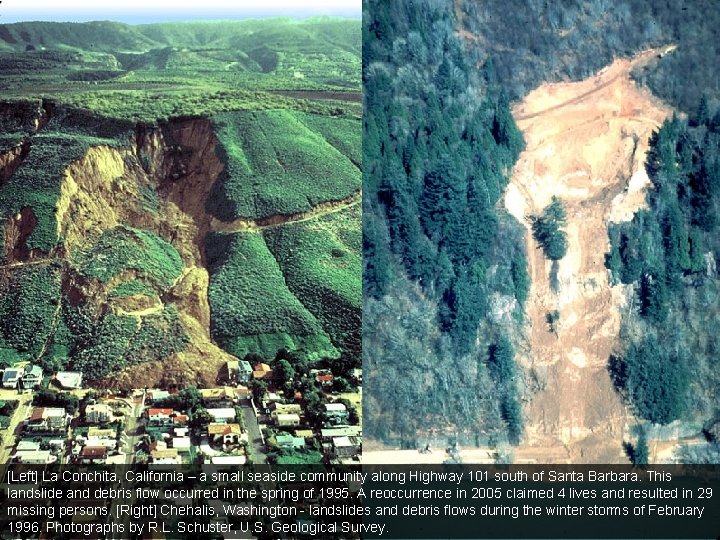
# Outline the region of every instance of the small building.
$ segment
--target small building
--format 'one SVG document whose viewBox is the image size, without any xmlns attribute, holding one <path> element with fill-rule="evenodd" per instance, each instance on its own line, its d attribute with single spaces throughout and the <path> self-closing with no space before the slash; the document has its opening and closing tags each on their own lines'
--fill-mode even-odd
<svg viewBox="0 0 720 540">
<path fill-rule="evenodd" d="M 280 414 L 301 414 L 302 410 L 300 405 L 296 403 L 285 403 L 273 402 L 269 404 L 270 411 L 271 410 L 273 415 Z"/>
<path fill-rule="evenodd" d="M 333 386 L 334 382 L 334 376 L 330 373 L 322 374 L 318 373 L 315 377 L 316 382 L 323 388 L 328 388 Z"/>
<path fill-rule="evenodd" d="M 243 435 L 240 425 L 236 423 L 212 423 L 208 425 L 208 435 L 210 440 L 215 443 L 224 445 L 235 444 L 239 444 L 243 439 L 242 435 Z M 243 440 L 247 441 L 247 436 L 245 436 Z"/>
<path fill-rule="evenodd" d="M 88 429 L 86 444 L 90 446 L 102 446 L 107 448 L 114 449 L 117 447 L 117 432 L 113 429 L 105 429 L 93 426 Z"/>
<path fill-rule="evenodd" d="M 62 388 L 68 390 L 77 389 L 81 389 L 82 383 L 83 373 L 74 371 L 60 371 L 56 373 L 55 378 L 56 383 Z"/>
<path fill-rule="evenodd" d="M 354 384 L 358 385 L 362 385 L 363 378 L 362 377 L 362 369 L 360 368 L 353 368 L 351 371 L 351 380 Z"/>
<path fill-rule="evenodd" d="M 275 422 L 278 427 L 295 427 L 300 425 L 300 415 L 292 413 L 294 414 L 279 414 L 274 417 Z"/>
<path fill-rule="evenodd" d="M 243 382 L 247 382 L 252 379 L 253 369 L 249 362 L 244 360 L 236 360 L 232 361 L 228 361 L 226 365 L 228 374 L 228 381 L 234 383 Z"/>
<path fill-rule="evenodd" d="M 235 387 L 235 393 L 236 399 L 240 402 L 248 401 L 252 399 L 253 395 L 251 390 L 246 386 L 241 386 Z"/>
<path fill-rule="evenodd" d="M 211 458 L 211 463 L 214 465 L 245 465 L 246 461 L 246 456 L 236 455 L 238 456 L 215 456 Z"/>
<path fill-rule="evenodd" d="M 295 431 L 295 436 L 297 437 L 301 437 L 307 440 L 309 440 L 313 439 L 315 435 L 312 430 L 308 429 L 301 429 Z"/>
<path fill-rule="evenodd" d="M 244 360 L 240 360 L 238 364 L 238 368 L 239 372 L 238 377 L 238 381 L 243 382 L 249 382 L 251 379 L 252 381 L 253 369 L 249 362 Z"/>
<path fill-rule="evenodd" d="M 41 385 L 43 380 L 43 372 L 41 367 L 37 365 L 27 366 L 22 377 L 22 384 L 23 388 L 34 388 Z"/>
<path fill-rule="evenodd" d="M 17 445 L 16 452 L 21 452 L 40 451 L 40 443 L 35 441 L 25 440 L 20 440 Z"/>
<path fill-rule="evenodd" d="M 266 379 L 273 379 L 273 372 L 269 365 L 265 363 L 259 363 L 254 366 L 252 374 L 253 379 L 257 380 Z"/>
<path fill-rule="evenodd" d="M 90 439 L 115 439 L 117 436 L 117 430 L 110 428 L 103 428 L 95 426 L 88 427 L 87 438 Z"/>
<path fill-rule="evenodd" d="M 157 441 L 153 441 L 149 444 L 149 448 L 148 448 L 150 452 L 158 450 L 164 450 L 168 448 L 166 441 L 158 440 Z"/>
<path fill-rule="evenodd" d="M 236 412 L 234 408 L 208 408 L 207 411 L 213 418 L 213 421 L 217 423 L 229 423 L 233 422 L 236 418 Z"/>
<path fill-rule="evenodd" d="M 151 451 L 151 455 L 152 463 L 157 464 L 179 464 L 180 461 L 178 453 L 178 449 L 172 448 L 167 448 L 169 449 Z"/>
<path fill-rule="evenodd" d="M 339 458 L 344 458 L 353 457 L 361 453 L 361 440 L 357 437 L 335 437 L 332 441 L 334 455 Z"/>
<path fill-rule="evenodd" d="M 175 411 L 170 408 L 149 408 L 148 411 L 148 419 L 149 425 L 154 426 L 164 426 L 169 425 L 173 423 L 173 416 L 175 415 Z"/>
<path fill-rule="evenodd" d="M 329 422 L 336 424 L 340 424 L 347 423 L 349 416 L 346 406 L 342 403 L 326 403 L 325 406 L 325 414 Z"/>
<path fill-rule="evenodd" d="M 200 389 L 199 393 L 203 402 L 206 407 L 229 407 L 233 405 L 235 396 L 235 393 L 232 388 L 226 386 L 221 388 Z"/>
<path fill-rule="evenodd" d="M 57 456 L 55 456 L 48 450 L 38 450 L 36 451 L 19 451 L 12 457 L 15 461 L 23 464 L 46 465 L 54 463 L 57 461 Z"/>
<path fill-rule="evenodd" d="M 70 418 L 64 408 L 35 407 L 32 411 L 31 415 L 27 422 L 26 426 L 28 430 L 36 432 L 55 432 L 64 431 L 68 426 Z"/>
<path fill-rule="evenodd" d="M 176 449 L 180 453 L 189 453 L 192 446 L 191 439 L 188 437 L 174 437 L 172 440 L 172 448 Z"/>
<path fill-rule="evenodd" d="M 305 437 L 297 437 L 290 434 L 281 433 L 276 436 L 276 441 L 279 448 L 286 449 L 300 449 L 306 446 Z"/>
<path fill-rule="evenodd" d="M 359 426 L 343 426 L 339 427 L 327 428 L 321 429 L 321 440 L 324 442 L 330 442 L 336 437 L 354 437 L 362 435 L 362 428 Z"/>
<path fill-rule="evenodd" d="M 175 437 L 184 437 L 188 436 L 189 428 L 185 427 L 177 427 L 173 428 L 173 433 Z"/>
<path fill-rule="evenodd" d="M 85 418 L 87 423 L 96 424 L 112 422 L 114 419 L 113 411 L 109 405 L 102 403 L 87 405 L 85 411 Z"/>
<path fill-rule="evenodd" d="M 107 458 L 108 452 L 108 448 L 104 446 L 95 446 L 85 445 L 80 452 L 80 459 L 82 463 L 89 464 L 93 463 L 96 464 L 104 464 Z"/>
<path fill-rule="evenodd" d="M 189 419 L 188 415 L 184 414 L 175 414 L 177 415 L 173 417 L 173 425 L 176 426 L 184 426 L 188 424 L 189 420 Z"/>
<path fill-rule="evenodd" d="M 2 384 L 4 388 L 10 389 L 17 388 L 18 385 L 24 373 L 24 368 L 6 368 L 3 374 Z"/>
</svg>

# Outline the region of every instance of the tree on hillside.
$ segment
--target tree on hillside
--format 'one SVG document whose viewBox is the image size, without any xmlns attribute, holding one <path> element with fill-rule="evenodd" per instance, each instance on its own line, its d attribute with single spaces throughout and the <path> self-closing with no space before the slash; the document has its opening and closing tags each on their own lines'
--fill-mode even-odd
<svg viewBox="0 0 720 540">
<path fill-rule="evenodd" d="M 540 216 L 531 216 L 530 219 L 533 235 L 535 239 L 541 246 L 546 257 L 551 260 L 556 261 L 561 259 L 565 256 L 568 246 L 567 233 L 561 229 L 566 225 L 566 213 L 562 203 L 557 197 L 553 196 L 550 204 L 545 208 Z"/>
</svg>

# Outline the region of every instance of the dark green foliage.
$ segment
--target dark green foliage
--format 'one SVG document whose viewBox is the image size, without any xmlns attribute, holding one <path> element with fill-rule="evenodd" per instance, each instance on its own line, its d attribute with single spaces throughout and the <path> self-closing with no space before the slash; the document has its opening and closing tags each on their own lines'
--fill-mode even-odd
<svg viewBox="0 0 720 540">
<path fill-rule="evenodd" d="M 515 445 L 519 444 L 523 428 L 522 412 L 520 404 L 514 394 L 508 394 L 503 401 L 501 407 L 501 413 L 503 418 L 507 424 L 508 428 L 508 438 L 510 443 Z"/>
<path fill-rule="evenodd" d="M 617 387 L 625 389 L 626 395 L 641 416 L 663 424 L 677 418 L 706 418 L 711 412 L 707 406 L 720 387 L 717 373 L 717 342 L 708 330 L 718 315 L 716 262 L 720 247 L 720 237 L 716 216 L 720 207 L 720 190 L 718 186 L 718 145 L 720 137 L 711 131 L 712 111 L 707 102 L 699 106 L 691 127 L 676 118 L 666 121 L 652 139 L 646 168 L 655 188 L 648 192 L 649 209 L 638 213 L 631 222 L 613 226 L 610 230 L 611 251 L 606 257 L 606 265 L 612 271 L 613 280 L 636 284 L 640 317 L 628 312 L 622 321 L 626 352 L 622 359 L 612 358 L 608 367 Z"/>
<path fill-rule="evenodd" d="M 637 466 L 643 466 L 649 464 L 649 451 L 647 443 L 647 439 L 644 431 L 641 431 L 638 437 L 636 444 L 632 447 L 631 462 Z"/>
<path fill-rule="evenodd" d="M 492 345 L 489 350 L 489 367 L 492 377 L 498 382 L 510 381 L 514 375 L 515 368 L 513 359 L 514 353 L 512 346 L 505 335 L 501 335 L 497 342 Z"/>
<path fill-rule="evenodd" d="M 364 59 L 365 71 L 364 176 L 366 232 L 364 290 L 380 297 L 392 283 L 393 252 L 409 277 L 443 298 L 442 315 L 444 328 L 453 334 L 459 347 L 466 350 L 474 340 L 489 291 L 480 286 L 486 269 L 497 263 L 513 267 L 512 259 L 504 260 L 513 250 L 492 250 L 498 239 L 499 224 L 495 206 L 508 179 L 505 175 L 524 143 L 511 117 L 507 100 L 495 91 L 466 96 L 468 80 L 480 87 L 487 83 L 474 77 L 461 44 L 452 32 L 453 16 L 446 5 L 422 3 L 422 7 L 405 3 L 391 12 L 378 2 L 368 2 L 371 19 L 366 21 Z M 523 301 L 528 289 L 518 265 L 524 258 L 516 253 L 514 275 L 518 280 L 519 291 L 506 291 Z M 391 35 L 403 36 L 403 46 L 393 48 Z M 432 27 L 428 24 L 433 17 L 444 22 Z M 369 68 L 370 63 L 384 63 L 383 68 Z"/>
<path fill-rule="evenodd" d="M 69 414 L 73 414 L 77 411 L 79 404 L 79 399 L 75 396 L 69 393 L 63 392 L 57 392 L 53 390 L 41 389 L 33 394 L 33 405 L 41 407 L 52 407 L 65 408 Z"/>
<path fill-rule="evenodd" d="M 317 320 L 288 288 L 280 268 L 261 235 L 254 233 L 223 234 L 213 233 L 206 239 L 206 252 L 210 273 L 209 301 L 211 308 L 211 328 L 213 336 L 226 350 L 240 357 L 249 352 L 256 352 L 265 357 L 273 357 L 278 349 L 304 350 L 336 357 L 336 352 L 327 335 Z"/>
<path fill-rule="evenodd" d="M 35 358 L 39 356 L 53 334 L 58 323 L 61 293 L 60 288 L 61 275 L 60 268 L 53 264 L 41 264 L 18 269 L 11 273 L 3 291 L 0 295 L 0 343 L 5 343 L 20 354 Z"/>
<path fill-rule="evenodd" d="M 182 273 L 183 265 L 181 257 L 172 245 L 150 232 L 125 226 L 120 226 L 103 233 L 95 244 L 77 257 L 81 272 L 104 283 L 125 272 L 135 272 L 141 277 L 150 281 L 163 290 L 168 289 Z"/>
<path fill-rule="evenodd" d="M 558 335 L 557 334 L 557 324 L 560 318 L 560 313 L 557 309 L 552 312 L 548 312 L 546 315 L 546 322 L 551 333 Z"/>
<path fill-rule="evenodd" d="M 174 305 L 168 305 L 159 313 L 138 318 L 138 317 L 108 313 L 94 321 L 87 307 L 74 307 L 67 305 L 64 310 L 67 323 L 73 335 L 73 348 L 71 352 L 71 362 L 73 369 L 82 371 L 89 380 L 97 380 L 107 376 L 113 372 L 137 363 L 163 359 L 185 349 L 188 339 L 179 321 L 177 310 Z"/>
<path fill-rule="evenodd" d="M 228 113 L 217 115 L 214 120 L 221 158 L 227 165 L 217 182 L 208 203 L 209 209 L 217 218 L 228 220 L 243 217 L 258 219 L 276 215 L 286 215 L 309 211 L 319 203 L 342 200 L 357 192 L 360 186 L 360 171 L 353 163 L 323 137 L 304 124 L 301 117 L 290 111 L 273 111 Z M 340 124 L 341 129 L 349 131 L 346 125 Z M 346 144 L 351 146 L 353 141 L 351 137 Z"/>
<path fill-rule="evenodd" d="M 557 261 L 563 258 L 567 251 L 568 244 L 566 232 L 562 230 L 566 222 L 566 213 L 561 201 L 557 197 L 553 196 L 551 203 L 545 208 L 540 216 L 530 216 L 533 235 L 535 239 L 541 246 L 546 257 L 553 261 Z"/>
<path fill-rule="evenodd" d="M 649 337 L 636 344 L 631 344 L 622 358 L 613 357 L 609 365 L 612 377 L 634 406 L 638 415 L 658 424 L 666 424 L 681 417 L 685 409 L 685 403 L 689 377 L 687 361 L 685 357 L 662 348 L 655 339 Z"/>
<path fill-rule="evenodd" d="M 377 361 L 377 375 L 371 366 L 365 395 L 373 438 L 398 438 L 411 447 L 419 431 L 436 422 L 463 430 L 483 425 L 490 431 L 518 428 L 512 440 L 518 440 L 521 423 L 513 386 L 477 397 L 490 379 L 486 358 L 490 338 L 497 333 L 488 316 L 504 317 L 495 305 L 515 301 L 512 321 L 517 322 L 529 288 L 521 226 L 497 209 L 508 175 L 524 143 L 512 117 L 508 101 L 491 81 L 490 72 L 479 74 L 458 36 L 452 3 L 404 0 L 391 3 L 370 0 L 365 3 L 363 62 L 365 116 L 363 120 L 363 290 L 366 296 L 363 331 L 365 365 Z M 454 387 L 454 367 L 467 374 L 467 362 L 482 356 L 476 379 L 465 390 Z M 416 302 L 429 309 L 428 317 L 410 329 L 408 320 L 417 307 Z M 410 421 L 402 412 L 411 402 L 420 417 Z M 392 372 L 391 380 L 404 381 L 394 392 L 383 379 Z M 505 423 L 500 410 L 502 401 L 507 402 Z M 389 305 L 395 308 L 394 318 L 385 312 Z"/>
</svg>

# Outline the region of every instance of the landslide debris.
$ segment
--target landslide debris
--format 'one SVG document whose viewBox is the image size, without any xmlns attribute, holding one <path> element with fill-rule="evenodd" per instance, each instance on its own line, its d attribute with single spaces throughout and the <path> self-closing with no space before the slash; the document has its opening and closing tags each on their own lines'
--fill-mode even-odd
<svg viewBox="0 0 720 540">
<path fill-rule="evenodd" d="M 528 144 L 518 161 L 505 196 L 505 206 L 528 230 L 526 241 L 532 285 L 526 310 L 529 322 L 526 350 L 519 356 L 529 375 L 527 384 L 534 392 L 525 406 L 526 426 L 525 440 L 514 454 L 517 462 L 546 462 L 552 454 L 555 462 L 559 453 L 568 462 L 610 463 L 627 461 L 622 443 L 633 420 L 610 381 L 606 362 L 617 344 L 620 327 L 620 308 L 626 300 L 623 288 L 610 285 L 603 258 L 608 250 L 608 223 L 628 220 L 645 205 L 644 192 L 649 183 L 644 166 L 650 135 L 671 112 L 669 108 L 633 82 L 630 71 L 671 48 L 646 51 L 631 59 L 617 60 L 594 76 L 578 82 L 545 84 L 530 93 L 512 112 Z M 530 231 L 529 216 L 539 213 L 555 196 L 562 201 L 567 213 L 568 251 L 557 265 L 557 293 L 551 286 L 552 262 L 546 259 Z M 553 314 L 552 329 L 548 324 L 548 314 Z"/>
</svg>

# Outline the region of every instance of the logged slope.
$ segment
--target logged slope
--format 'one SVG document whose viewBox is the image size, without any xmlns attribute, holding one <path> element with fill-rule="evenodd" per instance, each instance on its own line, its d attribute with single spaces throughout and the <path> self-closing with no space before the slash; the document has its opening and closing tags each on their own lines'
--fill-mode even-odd
<svg viewBox="0 0 720 540">
<path fill-rule="evenodd" d="M 513 113 L 528 143 L 517 163 L 504 201 L 507 209 L 526 224 L 528 215 L 538 214 L 555 195 L 563 201 L 567 212 L 568 254 L 559 262 L 557 294 L 550 286 L 551 266 L 528 231 L 527 237 L 532 284 L 527 310 L 531 326 L 524 360 L 538 391 L 526 407 L 527 423 L 525 445 L 516 452 L 517 461 L 559 461 L 548 449 L 556 448 L 570 462 L 612 463 L 625 461 L 622 444 L 632 419 L 613 387 L 607 369 L 608 359 L 617 346 L 620 327 L 619 308 L 625 299 L 619 288 L 611 289 L 603 259 L 608 249 L 607 232 L 609 222 L 628 221 L 644 203 L 644 190 L 649 183 L 644 167 L 649 137 L 671 111 L 630 79 L 630 71 L 658 55 L 659 50 L 645 52 L 630 60 L 617 60 L 594 77 L 575 83 L 544 84 L 515 106 Z M 559 321 L 549 328 L 547 316 L 558 309 Z"/>
</svg>

